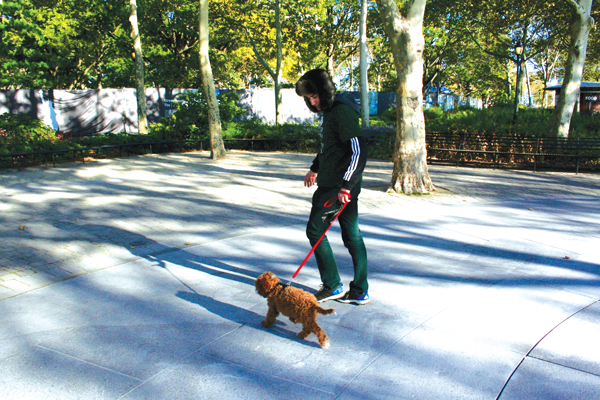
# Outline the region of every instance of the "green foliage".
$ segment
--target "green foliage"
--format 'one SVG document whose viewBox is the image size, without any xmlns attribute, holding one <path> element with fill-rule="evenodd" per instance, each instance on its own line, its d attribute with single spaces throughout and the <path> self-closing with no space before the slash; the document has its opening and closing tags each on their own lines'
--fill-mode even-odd
<svg viewBox="0 0 600 400">
<path fill-rule="evenodd" d="M 238 117 L 244 114 L 244 110 L 241 109 L 238 105 L 240 98 L 237 93 L 232 91 L 233 92 L 226 92 L 222 93 L 218 96 L 219 104 L 220 117 L 223 124 L 227 125 Z"/>
<path fill-rule="evenodd" d="M 255 118 L 234 123 L 230 125 L 230 129 L 224 133 L 223 138 L 229 141 L 228 147 L 234 146 L 234 148 L 261 150 L 285 150 L 303 152 L 316 152 L 320 146 L 320 136 L 322 130 L 320 126 L 308 124 L 285 124 L 273 126 L 264 123 L 259 119 Z M 248 145 L 244 145 L 242 141 L 236 143 L 235 139 L 241 139 L 247 142 L 253 139 L 252 148 Z"/>
<path fill-rule="evenodd" d="M 386 126 L 376 126 L 374 125 L 369 127 L 363 128 L 363 133 L 367 139 L 368 147 L 368 154 L 369 158 L 380 159 L 391 159 L 394 147 L 396 136 L 396 127 L 392 125 Z"/>
<path fill-rule="evenodd" d="M 43 0 L 6 0 L 0 4 L 0 11 L 3 17 L 0 21 L 0 87 L 13 88 L 70 89 L 74 88 L 99 87 L 102 80 L 112 80 L 110 68 L 119 68 L 124 63 L 131 62 L 130 39 L 121 27 L 128 23 L 125 3 L 109 2 L 102 0 L 65 0 L 54 2 Z M 133 81 L 133 71 L 130 67 L 126 72 L 125 82 L 121 74 L 120 78 L 128 87 Z"/>
<path fill-rule="evenodd" d="M 444 110 L 439 107 L 432 107 L 424 110 L 424 115 L 426 120 L 433 120 L 441 118 L 444 116 Z"/>
<path fill-rule="evenodd" d="M 170 118 L 162 118 L 158 124 L 152 124 L 150 127 L 150 134 L 163 140 L 201 140 L 208 139 L 208 106 L 204 95 L 202 91 L 195 92 L 189 91 L 180 95 L 175 103 L 176 110 Z M 243 110 L 236 104 L 240 97 L 234 92 L 227 92 L 218 95 L 221 122 L 223 131 L 228 132 L 229 126 L 234 119 L 243 114 Z"/>
<path fill-rule="evenodd" d="M 234 129 L 228 130 L 226 135 L 224 135 L 224 139 L 263 139 L 269 137 L 271 130 L 269 126 L 265 124 L 258 118 L 252 118 L 254 119 L 245 120 L 237 123 Z"/>
<path fill-rule="evenodd" d="M 0 115 L 0 154 L 8 154 L 47 150 L 60 139 L 61 135 L 57 135 L 55 131 L 43 123 L 39 120 L 33 119 L 25 115 L 17 115 L 6 113 Z"/>
<path fill-rule="evenodd" d="M 379 118 L 384 126 L 392 125 L 396 125 L 397 115 L 396 109 L 395 108 L 391 108 L 383 112 Z M 376 120 L 378 119 L 373 119 Z"/>
<path fill-rule="evenodd" d="M 144 58 L 150 61 L 145 64 L 145 81 L 155 87 L 182 88 L 196 88 L 202 86 L 199 71 L 198 42 L 198 32 L 199 2 L 176 0 L 169 1 L 155 0 L 147 0 L 142 2 L 138 1 L 139 27 L 141 33 Z"/>
<path fill-rule="evenodd" d="M 569 137 L 571 138 L 592 139 L 600 139 L 600 116 L 593 114 L 592 115 L 586 114 L 574 113 L 571 121 Z"/>
</svg>

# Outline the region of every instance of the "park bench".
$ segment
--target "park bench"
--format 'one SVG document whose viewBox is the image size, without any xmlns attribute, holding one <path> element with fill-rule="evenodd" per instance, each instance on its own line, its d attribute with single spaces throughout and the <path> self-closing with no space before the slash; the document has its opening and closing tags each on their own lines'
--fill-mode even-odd
<svg viewBox="0 0 600 400">
<path fill-rule="evenodd" d="M 591 169 L 599 166 L 600 156 L 600 140 L 540 137 L 530 137 L 518 135 L 511 135 L 503 136 L 492 134 L 440 133 L 427 133 L 426 138 L 426 143 L 429 162 L 452 162 L 458 165 L 462 163 L 473 163 L 493 165 L 497 167 L 504 166 L 531 166 L 535 172 L 539 167 L 563 170 L 575 169 L 577 174 L 582 166 Z"/>
</svg>

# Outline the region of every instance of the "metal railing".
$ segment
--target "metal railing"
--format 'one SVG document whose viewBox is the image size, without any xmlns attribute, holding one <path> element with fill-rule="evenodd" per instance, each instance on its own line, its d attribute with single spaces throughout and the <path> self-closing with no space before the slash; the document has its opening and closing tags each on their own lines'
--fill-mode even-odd
<svg viewBox="0 0 600 400">
<path fill-rule="evenodd" d="M 143 153 L 144 148 L 149 149 L 149 154 L 153 154 L 156 147 L 165 146 L 173 147 L 177 148 L 184 144 L 191 144 L 196 143 L 200 146 L 196 146 L 192 149 L 201 151 L 205 148 L 208 148 L 208 139 L 200 139 L 196 140 L 164 141 L 143 142 L 114 144 L 78 148 L 16 153 L 4 154 L 0 154 L 0 160 L 10 158 L 11 162 L 11 166 L 26 164 L 28 158 L 32 163 L 39 162 L 48 162 L 50 157 L 55 168 L 60 155 L 73 154 L 72 159 L 80 158 L 83 164 L 85 159 L 91 152 L 95 152 L 97 158 L 103 150 L 108 155 L 109 150 L 118 149 L 118 157 L 122 157 L 124 149 L 128 157 L 133 151 L 126 151 L 131 148 L 141 148 Z M 312 139 L 224 139 L 223 141 L 228 149 L 240 149 L 253 151 L 257 149 L 264 150 L 266 146 L 270 150 L 279 150 L 283 148 L 288 144 L 295 144 L 297 148 L 299 143 L 304 142 L 305 147 L 315 146 Z M 49 156 L 47 158 L 38 156 Z M 237 145 L 242 143 L 243 146 Z"/>
<path fill-rule="evenodd" d="M 580 169 L 581 163 L 586 160 L 600 160 L 600 140 L 588 139 L 570 139 L 543 137 L 535 137 L 513 136 L 454 134 L 432 133 L 426 135 L 427 151 L 429 161 L 451 161 L 456 163 L 483 162 L 492 163 L 498 167 L 502 161 L 506 164 L 518 162 L 531 164 L 535 172 L 540 164 L 560 166 L 558 160 L 572 160 L 577 174 Z"/>
</svg>

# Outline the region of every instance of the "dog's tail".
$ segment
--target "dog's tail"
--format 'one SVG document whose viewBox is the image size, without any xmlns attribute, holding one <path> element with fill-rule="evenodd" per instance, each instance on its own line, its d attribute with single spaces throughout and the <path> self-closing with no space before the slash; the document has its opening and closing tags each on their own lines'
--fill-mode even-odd
<svg viewBox="0 0 600 400">
<path fill-rule="evenodd" d="M 331 314 L 335 314 L 335 309 L 325 309 L 317 305 L 318 306 L 315 306 L 316 309 L 319 314 L 326 315 Z"/>
</svg>

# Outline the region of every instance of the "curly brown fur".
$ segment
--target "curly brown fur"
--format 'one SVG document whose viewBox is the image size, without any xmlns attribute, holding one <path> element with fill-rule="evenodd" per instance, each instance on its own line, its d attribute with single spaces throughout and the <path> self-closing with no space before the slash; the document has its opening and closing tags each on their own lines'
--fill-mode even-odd
<svg viewBox="0 0 600 400">
<path fill-rule="evenodd" d="M 298 96 L 303 96 L 308 108 L 313 112 L 325 111 L 330 109 L 333 105 L 336 92 L 335 84 L 328 72 L 322 69 L 314 69 L 305 73 L 296 83 L 296 92 Z M 311 104 L 307 96 L 311 94 L 315 94 L 319 96 L 320 102 L 320 110 Z"/>
<path fill-rule="evenodd" d="M 301 289 L 282 284 L 275 274 L 269 272 L 265 272 L 255 280 L 256 291 L 263 297 L 267 298 L 268 310 L 265 320 L 261 322 L 262 326 L 267 328 L 271 326 L 275 323 L 277 317 L 280 313 L 288 317 L 292 323 L 301 323 L 303 326 L 302 330 L 297 335 L 300 339 L 304 339 L 313 332 L 317 337 L 321 348 L 327 348 L 329 345 L 329 338 L 316 322 L 317 314 L 327 315 L 335 312 L 335 309 L 324 309 L 318 305 L 315 296 Z"/>
</svg>

